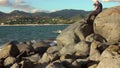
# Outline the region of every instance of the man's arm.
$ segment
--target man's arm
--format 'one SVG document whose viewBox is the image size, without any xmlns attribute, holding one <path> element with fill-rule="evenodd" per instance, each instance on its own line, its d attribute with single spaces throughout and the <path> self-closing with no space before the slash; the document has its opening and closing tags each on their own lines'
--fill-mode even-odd
<svg viewBox="0 0 120 68">
<path fill-rule="evenodd" d="M 96 5 L 94 5 L 94 10 L 97 10 L 98 8 L 98 6 Z"/>
</svg>

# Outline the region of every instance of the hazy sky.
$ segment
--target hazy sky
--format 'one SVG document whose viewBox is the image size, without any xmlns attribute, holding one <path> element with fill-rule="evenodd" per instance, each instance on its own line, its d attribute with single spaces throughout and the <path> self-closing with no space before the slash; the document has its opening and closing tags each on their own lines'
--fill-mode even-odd
<svg viewBox="0 0 120 68">
<path fill-rule="evenodd" d="M 20 10 L 29 12 L 44 11 L 49 11 L 51 12 L 64 9 L 75 9 L 82 10 L 86 10 L 90 11 L 88 10 L 93 10 L 93 5 L 91 4 L 93 4 L 92 0 L 0 0 L 0 11 L 5 12 L 9 12 L 15 10 Z M 120 5 L 120 0 L 109 0 L 112 2 L 107 2 L 99 1 L 102 2 L 104 8 L 116 6 Z M 108 0 L 103 0 L 106 1 L 110 1 Z M 118 1 L 119 2 L 114 2 L 114 1 Z"/>
</svg>

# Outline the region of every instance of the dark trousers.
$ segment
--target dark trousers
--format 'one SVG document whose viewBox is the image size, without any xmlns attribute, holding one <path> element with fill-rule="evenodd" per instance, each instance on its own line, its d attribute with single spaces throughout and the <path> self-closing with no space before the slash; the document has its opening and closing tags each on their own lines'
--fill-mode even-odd
<svg viewBox="0 0 120 68">
<path fill-rule="evenodd" d="M 87 19 L 87 23 L 89 23 L 90 20 L 91 22 L 91 18 L 93 15 L 95 20 L 95 18 L 99 13 L 100 12 L 94 11 L 91 13 L 90 13 Z M 93 21 L 94 21 L 94 20 L 93 19 Z"/>
</svg>

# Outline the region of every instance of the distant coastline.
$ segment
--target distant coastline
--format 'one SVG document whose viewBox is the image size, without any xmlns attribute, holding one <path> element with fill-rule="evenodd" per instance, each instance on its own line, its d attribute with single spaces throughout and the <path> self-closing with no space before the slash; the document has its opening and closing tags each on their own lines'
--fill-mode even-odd
<svg viewBox="0 0 120 68">
<path fill-rule="evenodd" d="M 12 25 L 6 24 L 2 25 L 0 25 L 1 26 L 40 26 L 53 25 L 71 25 L 69 24 L 14 24 Z"/>
</svg>

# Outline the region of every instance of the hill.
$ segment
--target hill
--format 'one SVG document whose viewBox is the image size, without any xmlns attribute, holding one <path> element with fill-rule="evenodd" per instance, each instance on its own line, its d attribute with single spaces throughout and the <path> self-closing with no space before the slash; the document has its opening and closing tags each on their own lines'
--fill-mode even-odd
<svg viewBox="0 0 120 68">
<path fill-rule="evenodd" d="M 8 24 L 10 25 L 11 24 L 61 24 L 66 23 L 64 24 L 68 23 L 66 24 L 72 23 L 78 20 L 85 18 L 90 12 L 91 11 L 77 10 L 70 9 L 67 9 L 58 11 L 54 12 L 48 13 L 43 12 L 29 13 L 23 11 L 15 10 L 9 13 L 0 12 L 0 25 L 1 23 Z"/>
</svg>

